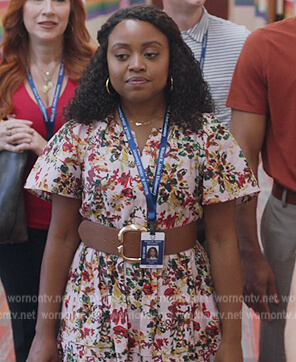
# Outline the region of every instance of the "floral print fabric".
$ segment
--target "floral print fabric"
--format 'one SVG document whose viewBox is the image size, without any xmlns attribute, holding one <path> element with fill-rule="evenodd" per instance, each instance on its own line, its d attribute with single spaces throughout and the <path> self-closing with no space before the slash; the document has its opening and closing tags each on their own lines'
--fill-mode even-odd
<svg viewBox="0 0 296 362">
<path fill-rule="evenodd" d="M 211 361 L 220 343 L 220 324 L 214 298 L 214 292 L 207 255 L 198 243 L 194 248 L 175 255 L 165 255 L 163 269 L 140 269 L 138 264 L 129 264 L 116 255 L 110 255 L 91 249 L 81 243 L 73 261 L 64 298 L 59 342 L 62 360 L 67 361 Z M 25 185 L 45 197 L 44 193 L 56 193 L 69 197 L 82 198 L 81 211 L 82 217 L 107 226 L 119 228 L 131 223 L 146 227 L 147 208 L 143 189 L 131 151 L 121 125 L 111 117 L 104 121 L 87 124 L 78 124 L 72 121 L 67 123 L 52 139 L 37 162 Z M 193 222 L 202 217 L 204 205 L 236 199 L 240 201 L 259 191 L 258 186 L 239 147 L 229 132 L 210 115 L 203 115 L 203 127 L 197 133 L 171 125 L 162 177 L 157 202 L 157 226 L 159 230 L 181 226 Z M 141 158 L 151 187 L 153 182 L 162 130 L 154 128 L 142 152 Z"/>
</svg>

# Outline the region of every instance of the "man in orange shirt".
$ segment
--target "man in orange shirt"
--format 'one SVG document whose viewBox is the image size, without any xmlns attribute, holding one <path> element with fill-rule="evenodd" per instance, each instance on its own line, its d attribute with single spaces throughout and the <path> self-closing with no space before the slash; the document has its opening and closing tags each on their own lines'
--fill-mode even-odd
<svg viewBox="0 0 296 362">
<path fill-rule="evenodd" d="M 296 56 L 296 17 L 274 23 L 254 31 L 245 42 L 234 73 L 227 104 L 232 110 L 231 130 L 240 145 L 254 172 L 257 172 L 259 156 L 262 153 L 263 168 L 273 180 L 273 189 L 264 211 L 261 223 L 261 238 L 264 251 L 263 256 L 258 241 L 256 218 L 256 200 L 238 208 L 238 229 L 245 286 L 246 303 L 261 315 L 260 346 L 260 362 L 286 362 L 284 347 L 284 334 L 286 311 L 295 259 L 296 240 L 295 233 L 296 207 L 296 166 L 295 149 L 296 127 L 295 117 L 296 113 L 296 80 L 295 76 Z"/>
</svg>

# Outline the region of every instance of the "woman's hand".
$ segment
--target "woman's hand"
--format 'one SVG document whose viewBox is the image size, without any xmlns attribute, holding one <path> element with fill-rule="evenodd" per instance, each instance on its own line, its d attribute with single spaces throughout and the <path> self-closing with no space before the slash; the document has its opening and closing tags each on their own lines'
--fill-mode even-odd
<svg viewBox="0 0 296 362">
<path fill-rule="evenodd" d="M 58 355 L 57 342 L 56 338 L 46 337 L 40 337 L 37 335 L 35 335 L 30 350 L 29 355 L 26 361 L 27 362 L 56 362 L 59 360 Z"/>
<path fill-rule="evenodd" d="M 0 121 L 0 151 L 3 150 L 20 153 L 26 150 L 30 150 L 39 156 L 42 152 L 47 142 L 43 137 L 32 128 L 32 122 L 28 120 L 17 119 L 12 115 L 7 115 L 7 121 Z"/>
<path fill-rule="evenodd" d="M 233 342 L 228 341 L 230 342 L 223 341 L 223 337 L 222 340 L 215 357 L 215 362 L 243 362 L 243 356 L 241 344 L 239 339 L 237 342 L 231 341 Z"/>
<path fill-rule="evenodd" d="M 31 141 L 32 134 L 34 129 L 31 128 L 32 122 L 27 120 L 20 120 L 16 119 L 12 116 L 8 116 L 8 121 L 0 121 L 0 151 L 5 150 L 13 152 L 22 152 L 22 147 L 23 143 L 27 143 Z"/>
</svg>

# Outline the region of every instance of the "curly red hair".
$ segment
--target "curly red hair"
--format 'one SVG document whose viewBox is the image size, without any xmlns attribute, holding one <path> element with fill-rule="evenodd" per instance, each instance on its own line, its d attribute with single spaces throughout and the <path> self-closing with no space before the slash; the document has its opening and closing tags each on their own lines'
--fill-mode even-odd
<svg viewBox="0 0 296 362">
<path fill-rule="evenodd" d="M 26 60 L 28 56 L 28 34 L 23 22 L 23 6 L 27 0 L 10 0 L 9 6 L 3 21 L 3 41 L 0 45 L 3 51 L 0 67 L 0 119 L 4 118 L 11 112 L 13 107 L 12 102 L 13 93 L 26 78 Z M 65 73 L 75 81 L 80 78 L 87 65 L 94 50 L 90 44 L 91 39 L 85 24 L 86 14 L 82 0 L 70 0 L 71 6 L 69 21 L 67 28 L 64 35 L 64 55 Z"/>
</svg>

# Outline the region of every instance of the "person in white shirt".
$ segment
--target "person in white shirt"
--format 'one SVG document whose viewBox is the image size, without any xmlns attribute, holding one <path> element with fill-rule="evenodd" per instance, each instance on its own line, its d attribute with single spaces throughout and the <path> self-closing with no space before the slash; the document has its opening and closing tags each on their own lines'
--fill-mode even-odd
<svg viewBox="0 0 296 362">
<path fill-rule="evenodd" d="M 204 6 L 206 0 L 162 0 L 164 10 L 177 24 L 182 33 L 183 39 L 191 49 L 199 62 L 203 71 L 204 78 L 210 86 L 210 90 L 215 104 L 215 115 L 224 125 L 228 126 L 231 118 L 231 109 L 225 106 L 229 88 L 235 66 L 242 47 L 246 39 L 250 32 L 246 27 L 212 15 L 208 13 Z"/>
</svg>

